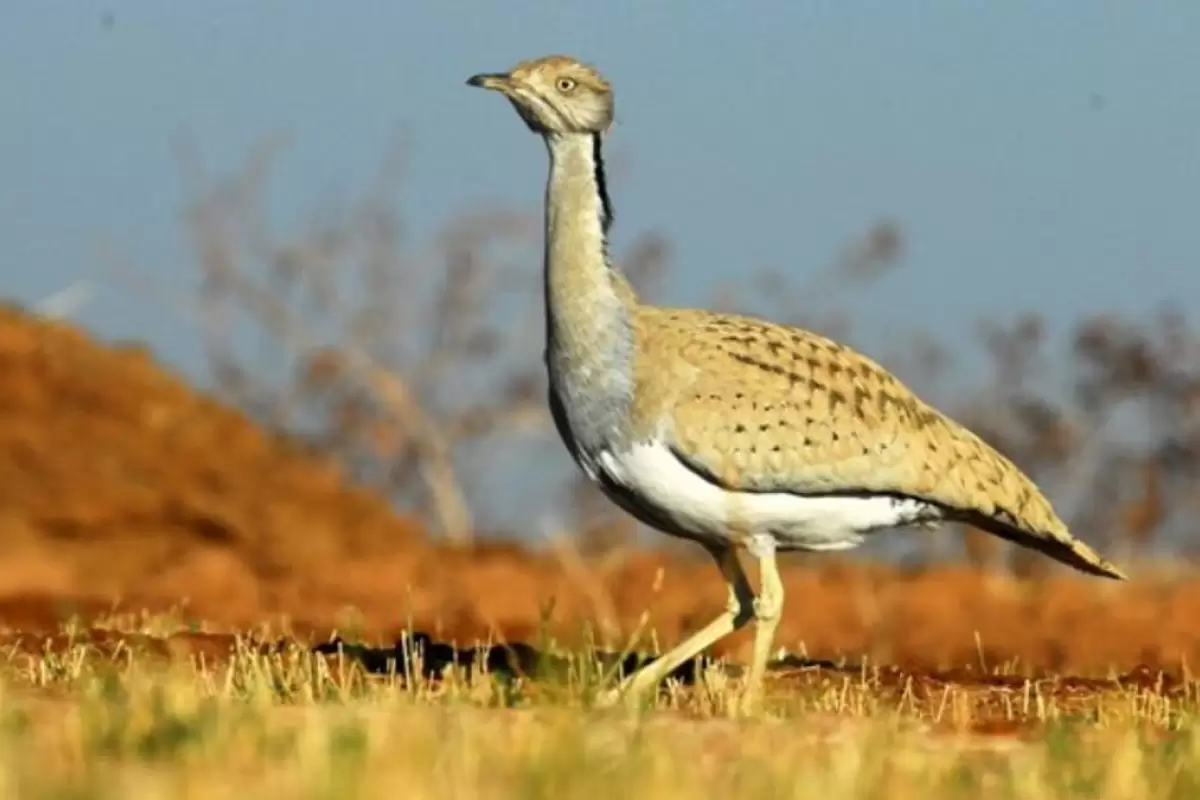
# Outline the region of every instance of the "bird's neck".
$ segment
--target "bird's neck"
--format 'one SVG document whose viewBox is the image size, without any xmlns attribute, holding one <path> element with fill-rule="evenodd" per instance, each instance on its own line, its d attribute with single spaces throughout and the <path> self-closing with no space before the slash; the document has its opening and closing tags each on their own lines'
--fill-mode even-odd
<svg viewBox="0 0 1200 800">
<path fill-rule="evenodd" d="M 551 161 L 545 201 L 545 296 L 547 319 L 547 357 L 552 379 L 561 378 L 574 383 L 579 391 L 612 398 L 631 392 L 634 337 L 631 317 L 637 300 L 623 276 L 609 263 L 606 236 L 613 217 L 607 191 L 600 137 L 589 133 L 549 134 L 545 137 Z"/>
</svg>

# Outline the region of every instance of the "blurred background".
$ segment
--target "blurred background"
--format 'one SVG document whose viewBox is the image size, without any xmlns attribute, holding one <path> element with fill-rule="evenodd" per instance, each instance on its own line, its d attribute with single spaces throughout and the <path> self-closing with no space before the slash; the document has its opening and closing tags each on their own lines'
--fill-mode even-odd
<svg viewBox="0 0 1200 800">
<path fill-rule="evenodd" d="M 893 369 L 920 394 L 973 427 L 1032 474 L 1079 535 L 1134 572 L 1141 563 L 1174 580 L 1191 568 L 1200 503 L 1200 269 L 1200 91 L 1200 5 L 1083 4 L 697 3 L 129 3 L 11 4 L 0 12 L 0 291 L 10 304 L 0 323 L 0 597 L 183 603 L 238 624 L 275 612 L 326 623 L 352 607 L 382 629 L 413 615 L 445 630 L 529 635 L 547 599 L 616 631 L 654 602 L 659 622 L 689 626 L 723 597 L 706 560 L 676 601 L 658 570 L 695 558 L 694 547 L 641 529 L 582 482 L 550 426 L 541 361 L 540 218 L 546 154 L 503 101 L 465 87 L 467 76 L 557 51 L 593 62 L 615 83 L 618 119 L 609 141 L 617 259 L 650 301 L 751 311 L 842 338 Z M 850 556 L 795 558 L 797 580 L 848 585 L 841 622 L 822 639 L 815 619 L 796 620 L 792 637 L 818 649 L 895 652 L 904 623 L 886 576 L 927 576 L 932 605 L 953 605 L 948 574 L 967 569 L 971 588 L 1064 578 L 1057 567 L 968 528 L 883 536 Z M 1191 597 L 1156 595 L 1128 625 L 1185 613 Z M 1018 628 L 1024 600 L 1011 600 L 991 623 L 995 639 Z M 1200 637 L 1183 628 L 1157 651 L 1165 658 L 1200 647 Z M 1063 627 L 1085 611 L 1069 603 Z"/>
</svg>

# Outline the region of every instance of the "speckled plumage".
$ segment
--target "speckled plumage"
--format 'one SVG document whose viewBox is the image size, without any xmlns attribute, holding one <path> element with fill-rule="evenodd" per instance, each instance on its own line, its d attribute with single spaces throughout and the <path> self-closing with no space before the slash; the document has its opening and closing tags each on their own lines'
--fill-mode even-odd
<svg viewBox="0 0 1200 800">
<path fill-rule="evenodd" d="M 1018 467 L 966 428 L 927 405 L 893 375 L 862 354 L 815 333 L 746 316 L 638 305 L 634 315 L 637 347 L 633 419 L 636 438 L 664 430 L 678 456 L 722 486 L 735 491 L 816 494 L 894 494 L 928 501 L 945 510 L 947 519 L 965 520 L 1089 572 L 1120 577 L 1120 571 L 1071 534 L 1042 493 Z"/>
<path fill-rule="evenodd" d="M 894 376 L 867 357 L 815 333 L 747 316 L 644 304 L 608 257 L 606 237 L 613 218 L 603 168 L 602 142 L 614 115 L 611 87 L 593 68 L 562 55 L 524 61 L 506 73 L 474 75 L 467 83 L 504 94 L 530 128 L 544 138 L 551 161 L 547 183 L 545 275 L 549 401 L 558 431 L 576 463 L 611 499 L 644 522 L 667 533 L 697 540 L 714 557 L 729 587 L 729 606 L 716 620 L 625 681 L 615 694 L 635 698 L 688 658 L 754 617 L 758 622 L 747 688 L 748 703 L 756 699 L 784 597 L 775 550 L 836 550 L 854 547 L 875 530 L 945 521 L 963 521 L 1092 574 L 1123 579 L 1121 571 L 1070 534 L 1045 497 L 1022 471 L 974 434 L 923 402 Z M 749 552 L 760 564 L 761 590 L 754 596 L 737 559 L 737 550 Z"/>
</svg>

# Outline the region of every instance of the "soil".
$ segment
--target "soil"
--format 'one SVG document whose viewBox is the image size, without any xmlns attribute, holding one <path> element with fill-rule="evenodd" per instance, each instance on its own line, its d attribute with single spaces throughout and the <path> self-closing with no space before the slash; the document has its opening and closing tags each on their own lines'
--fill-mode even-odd
<svg viewBox="0 0 1200 800">
<path fill-rule="evenodd" d="M 243 414 L 199 392 L 156 362 L 144 347 L 103 345 L 69 324 L 42 321 L 15 307 L 0 308 L 0 628 L 7 643 L 35 648 L 72 613 L 87 621 L 124 611 L 176 609 L 218 633 L 188 635 L 163 649 L 229 650 L 224 632 L 270 626 L 315 643 L 340 635 L 370 645 L 363 658 L 382 657 L 408 626 L 424 632 L 452 658 L 483 640 L 531 644 L 547 631 L 563 641 L 581 641 L 589 621 L 604 645 L 618 649 L 644 612 L 660 646 L 669 646 L 719 612 L 726 596 L 710 561 L 646 549 L 587 559 L 495 540 L 460 548 L 427 538 L 419 522 L 396 513 L 384 499 L 345 481 L 336 467 L 252 423 Z M 1200 662 L 1200 579 L 1143 577 L 1122 585 L 1060 571 L 1025 583 L 958 565 L 911 568 L 821 555 L 785 559 L 787 602 L 776 644 L 828 663 L 816 669 L 779 665 L 784 680 L 813 681 L 831 671 L 879 665 L 879 680 L 903 686 L 913 675 L 932 693 L 943 683 L 1010 681 L 992 672 L 1154 680 Z M 748 656 L 752 633 L 745 629 L 712 650 L 736 660 Z M 1081 678 L 1059 680 L 1065 691 L 1091 687 Z M 101 645 L 114 634 L 97 632 Z"/>
</svg>

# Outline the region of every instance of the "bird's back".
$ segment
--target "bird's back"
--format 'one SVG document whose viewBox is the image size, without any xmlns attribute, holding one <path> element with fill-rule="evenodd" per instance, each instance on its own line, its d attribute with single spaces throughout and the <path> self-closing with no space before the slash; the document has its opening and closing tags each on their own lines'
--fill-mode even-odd
<svg viewBox="0 0 1200 800">
<path fill-rule="evenodd" d="M 864 355 L 812 332 L 741 315 L 639 305 L 636 314 L 637 353 L 633 415 L 635 437 L 667 436 L 674 456 L 707 480 L 735 494 L 780 492 L 801 495 L 885 495 L 926 501 L 941 510 L 944 519 L 964 521 L 1091 573 L 1120 577 L 1121 572 L 1072 535 L 1037 486 L 1007 458 L 970 431 L 925 403 L 888 371 Z"/>
</svg>

